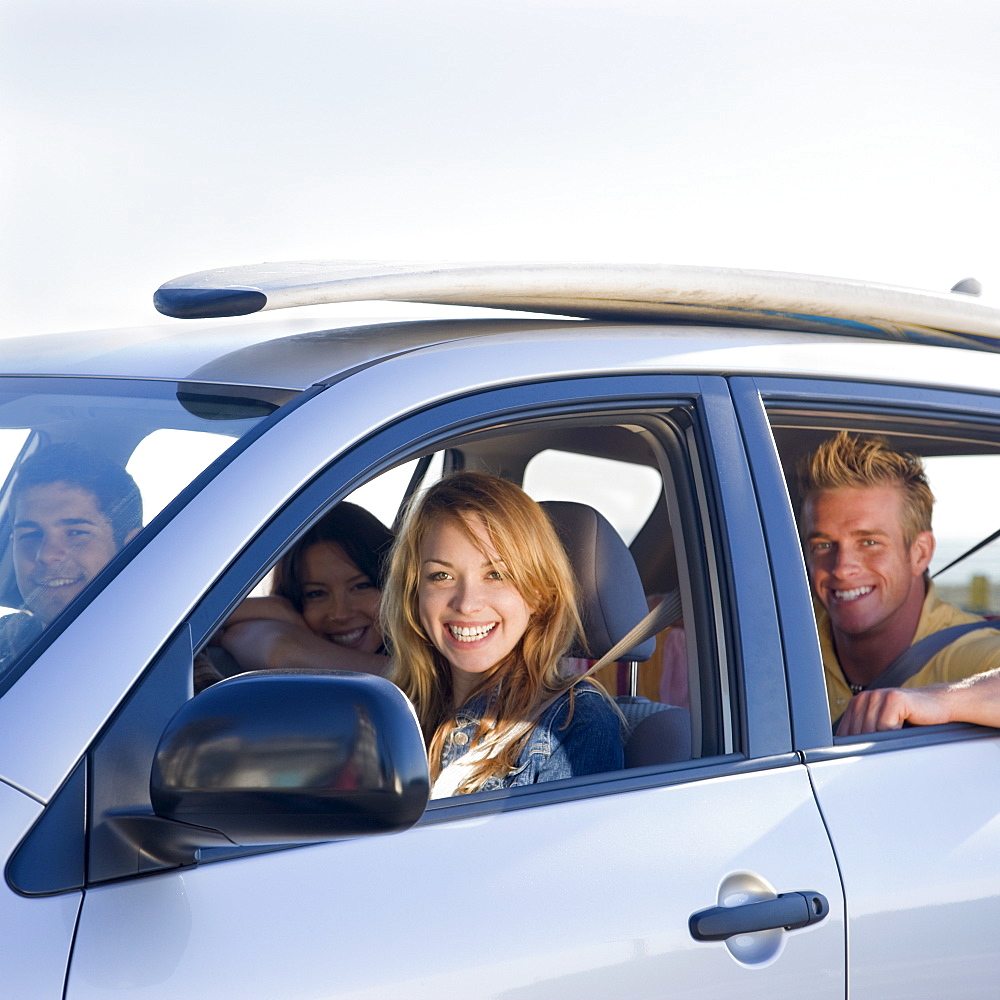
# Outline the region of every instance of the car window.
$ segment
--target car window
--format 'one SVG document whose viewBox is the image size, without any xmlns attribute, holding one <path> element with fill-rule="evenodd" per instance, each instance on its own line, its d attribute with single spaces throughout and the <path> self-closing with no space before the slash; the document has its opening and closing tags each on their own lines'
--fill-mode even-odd
<svg viewBox="0 0 1000 1000">
<path fill-rule="evenodd" d="M 475 469 L 498 474 L 519 484 L 538 501 L 567 500 L 590 506 L 606 517 L 625 545 L 632 542 L 643 597 L 635 622 L 667 597 L 677 603 L 677 613 L 650 638 L 647 658 L 635 664 L 611 664 L 600 671 L 599 680 L 613 697 L 649 701 L 648 712 L 656 705 L 671 705 L 692 718 L 684 759 L 719 752 L 731 725 L 721 725 L 720 686 L 710 677 L 717 664 L 710 652 L 715 642 L 706 623 L 696 621 L 691 609 L 692 587 L 708 588 L 703 550 L 687 541 L 699 537 L 693 479 L 685 467 L 688 457 L 678 446 L 681 436 L 674 422 L 658 417 L 645 428 L 590 417 L 521 425 L 451 439 L 433 451 L 398 464 L 353 490 L 344 499 L 375 515 L 385 526 L 392 526 L 408 491 L 428 486 L 450 469 Z M 201 652 L 197 688 L 244 669 L 258 669 L 263 665 L 251 659 L 240 663 L 238 644 L 223 640 L 226 652 L 218 651 L 219 635 Z M 282 593 L 273 566 L 249 591 L 250 598 Z M 567 662 L 567 670 L 586 671 L 606 649 L 597 649 L 590 658 L 578 654 Z M 304 527 L 310 530 L 327 512 L 321 509 Z M 294 553 L 301 533 L 288 541 L 284 552 Z M 607 451 L 629 455 L 629 461 L 606 458 Z M 221 666 L 214 674 L 207 669 L 206 657 Z M 237 614 L 251 613 L 249 604 Z M 257 656 L 259 646 L 246 655 Z"/>
<path fill-rule="evenodd" d="M 132 453 L 126 465 L 126 470 L 135 480 L 142 494 L 144 517 L 147 522 L 157 515 L 180 491 L 188 483 L 233 443 L 234 435 L 229 433 L 164 428 L 152 432 L 142 439 Z"/>
<path fill-rule="evenodd" d="M 392 526 L 396 520 L 411 491 L 416 491 L 439 478 L 444 471 L 444 452 L 438 452 L 421 459 L 413 459 L 389 469 L 356 489 L 346 499 L 367 509 L 377 517 L 387 526 Z"/>
<path fill-rule="evenodd" d="M 144 383 L 113 379 L 45 379 L 13 378 L 0 381 L 0 612 L 0 691 L 16 677 L 15 664 L 42 634 L 68 610 L 108 565 L 120 566 L 132 540 L 208 465 L 291 395 L 287 393 L 161 382 Z"/>
<path fill-rule="evenodd" d="M 801 527 L 801 515 L 797 476 L 797 464 L 823 442 L 844 429 L 852 434 L 882 436 L 894 451 L 919 455 L 934 499 L 932 522 L 935 550 L 926 576 L 935 594 L 926 600 L 917 628 L 934 631 L 963 623 L 969 613 L 990 618 L 1000 615 L 1000 540 L 988 541 L 1000 526 L 990 486 L 1000 480 L 1000 426 L 986 419 L 974 420 L 951 417 L 936 410 L 923 416 L 912 411 L 832 409 L 794 410 L 774 403 L 768 413 L 789 491 Z M 949 643 L 940 655 L 929 654 L 920 660 L 909 682 L 911 686 L 957 680 L 997 665 L 994 651 L 987 638 L 977 649 L 978 660 Z M 864 687 L 838 670 L 827 625 L 819 630 L 820 645 L 826 656 L 824 674 L 833 718 L 838 718 L 850 698 L 849 683 Z M 849 581 L 865 587 L 876 583 L 877 570 L 866 568 L 867 575 L 854 574 L 848 582 L 838 584 L 853 599 Z M 823 599 L 814 600 L 821 623 L 833 614 L 822 609 Z"/>
</svg>

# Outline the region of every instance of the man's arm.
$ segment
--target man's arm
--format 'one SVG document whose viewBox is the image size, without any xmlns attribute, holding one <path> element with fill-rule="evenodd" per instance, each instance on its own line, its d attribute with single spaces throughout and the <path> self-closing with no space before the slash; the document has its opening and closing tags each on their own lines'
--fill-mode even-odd
<svg viewBox="0 0 1000 1000">
<path fill-rule="evenodd" d="M 889 688 L 864 691 L 852 698 L 838 726 L 836 735 L 844 736 L 899 729 L 907 722 L 913 725 L 929 725 L 959 721 L 1000 728 L 1000 668 L 952 683 L 912 688 Z"/>
</svg>

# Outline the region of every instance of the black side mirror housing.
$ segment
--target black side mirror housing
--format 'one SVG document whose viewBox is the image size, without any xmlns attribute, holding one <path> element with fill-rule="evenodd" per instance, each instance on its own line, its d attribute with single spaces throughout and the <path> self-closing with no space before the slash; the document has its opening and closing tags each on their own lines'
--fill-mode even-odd
<svg viewBox="0 0 1000 1000">
<path fill-rule="evenodd" d="M 155 753 L 150 783 L 151 803 L 163 826 L 184 825 L 186 850 L 227 842 L 245 847 L 321 841 L 406 830 L 421 817 L 429 797 L 428 765 L 423 740 L 412 705 L 395 685 L 380 677 L 352 672 L 258 671 L 220 681 L 183 705 L 165 729 Z"/>
</svg>

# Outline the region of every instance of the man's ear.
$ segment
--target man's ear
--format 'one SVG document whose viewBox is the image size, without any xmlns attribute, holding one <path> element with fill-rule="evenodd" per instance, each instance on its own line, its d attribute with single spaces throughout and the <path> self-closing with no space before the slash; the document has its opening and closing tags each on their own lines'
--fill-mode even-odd
<svg viewBox="0 0 1000 1000">
<path fill-rule="evenodd" d="M 911 563 L 915 576 L 922 575 L 928 567 L 933 557 L 935 549 L 935 540 L 932 531 L 925 531 L 917 534 L 910 548 L 910 555 Z"/>
<path fill-rule="evenodd" d="M 140 532 L 141 528 L 137 527 L 132 530 L 128 534 L 124 539 L 122 547 L 126 545 L 136 537 L 139 532 Z"/>
</svg>

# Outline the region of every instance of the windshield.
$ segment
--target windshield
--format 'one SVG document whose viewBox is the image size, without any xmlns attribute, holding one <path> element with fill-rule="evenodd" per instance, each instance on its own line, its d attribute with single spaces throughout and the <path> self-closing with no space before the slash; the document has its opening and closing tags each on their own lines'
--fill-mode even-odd
<svg viewBox="0 0 1000 1000">
<path fill-rule="evenodd" d="M 81 594 L 91 597 L 111 571 L 124 565 L 130 544 L 195 477 L 291 395 L 288 391 L 172 382 L 141 382 L 117 379 L 34 378 L 0 378 L 0 694 L 12 683 L 28 660 L 27 653 L 52 624 L 69 620 Z"/>
</svg>

